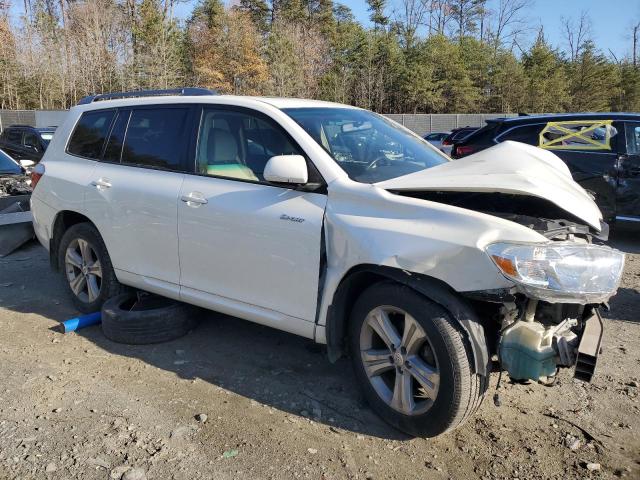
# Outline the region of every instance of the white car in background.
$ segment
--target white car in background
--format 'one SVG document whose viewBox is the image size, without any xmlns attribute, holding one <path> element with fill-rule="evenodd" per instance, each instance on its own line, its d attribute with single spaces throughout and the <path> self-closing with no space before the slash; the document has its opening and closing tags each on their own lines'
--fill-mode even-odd
<svg viewBox="0 0 640 480">
<path fill-rule="evenodd" d="M 450 135 L 451 132 L 435 132 L 427 134 L 422 137 L 435 147 L 440 150 L 442 150 L 442 143 L 445 138 Z"/>
<path fill-rule="evenodd" d="M 310 338 L 328 347 L 330 361 L 349 354 L 360 386 L 373 409 L 394 427 L 414 435 L 435 436 L 458 426 L 477 409 L 488 386 L 493 356 L 513 379 L 553 379 L 559 367 L 576 366 L 576 377 L 589 381 L 599 352 L 602 326 L 597 307 L 615 294 L 623 268 L 624 254 L 594 241 L 608 232 L 591 197 L 572 180 L 562 162 L 551 153 L 509 141 L 454 163 L 419 136 L 380 115 L 354 107 L 319 101 L 218 95 L 197 88 L 176 91 L 109 94 L 86 98 L 70 111 L 32 175 L 34 227 L 79 311 L 93 312 L 124 285 L 151 292 Z"/>
</svg>

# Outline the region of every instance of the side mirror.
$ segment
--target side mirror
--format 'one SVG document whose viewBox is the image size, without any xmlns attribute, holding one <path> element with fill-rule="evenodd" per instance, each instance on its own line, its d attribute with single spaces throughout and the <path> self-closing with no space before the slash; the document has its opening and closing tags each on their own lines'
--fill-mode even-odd
<svg viewBox="0 0 640 480">
<path fill-rule="evenodd" d="M 306 161 L 304 157 L 300 155 L 278 155 L 270 158 L 266 164 L 263 175 L 266 181 L 272 183 L 301 185 L 308 183 L 308 171 Z"/>
<path fill-rule="evenodd" d="M 19 162 L 22 167 L 26 169 L 31 167 L 35 165 L 35 162 L 31 160 L 23 159 L 19 161 Z"/>
</svg>

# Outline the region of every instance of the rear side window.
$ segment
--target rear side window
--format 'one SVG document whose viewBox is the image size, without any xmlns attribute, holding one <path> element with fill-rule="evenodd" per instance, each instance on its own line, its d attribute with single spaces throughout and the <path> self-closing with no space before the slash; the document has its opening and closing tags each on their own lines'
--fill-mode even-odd
<svg viewBox="0 0 640 480">
<path fill-rule="evenodd" d="M 189 108 L 160 108 L 156 109 L 147 109 L 133 110 L 130 117 L 122 150 L 121 163 L 126 164 L 174 170 L 183 170 L 184 161 L 185 143 L 187 139 L 188 118 Z"/>
<path fill-rule="evenodd" d="M 616 150 L 617 130 L 613 125 L 611 120 L 578 120 L 576 121 L 566 121 L 548 122 L 544 129 L 540 133 L 539 144 L 540 148 L 555 150 Z"/>
<path fill-rule="evenodd" d="M 539 124 L 534 125 L 528 125 L 511 128 L 497 138 L 501 143 L 508 140 L 515 141 L 531 145 L 538 146 L 539 134 L 543 126 Z"/>
<path fill-rule="evenodd" d="M 115 115 L 115 111 L 111 110 L 102 110 L 96 111 L 86 112 L 82 114 L 71 136 L 67 149 L 68 153 L 90 159 L 99 159 L 112 121 Z"/>
</svg>

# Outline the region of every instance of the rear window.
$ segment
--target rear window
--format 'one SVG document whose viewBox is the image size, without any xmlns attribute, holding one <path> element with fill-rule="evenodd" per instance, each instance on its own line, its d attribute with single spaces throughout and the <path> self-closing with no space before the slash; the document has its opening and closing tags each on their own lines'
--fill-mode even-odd
<svg viewBox="0 0 640 480">
<path fill-rule="evenodd" d="M 189 108 L 160 108 L 156 109 L 147 109 L 133 110 L 128 125 L 122 151 L 121 163 L 126 164 L 159 168 L 173 170 L 183 170 L 183 159 Z"/>
<path fill-rule="evenodd" d="M 99 159 L 112 121 L 115 114 L 115 110 L 101 110 L 99 111 L 85 112 L 81 116 L 72 134 L 68 145 L 67 152 L 74 155 L 92 159 Z"/>
</svg>

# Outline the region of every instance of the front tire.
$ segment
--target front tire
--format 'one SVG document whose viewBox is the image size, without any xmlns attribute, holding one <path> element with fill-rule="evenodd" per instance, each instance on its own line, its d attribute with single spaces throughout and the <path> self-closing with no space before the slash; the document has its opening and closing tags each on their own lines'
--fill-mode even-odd
<svg viewBox="0 0 640 480">
<path fill-rule="evenodd" d="M 75 307 L 82 313 L 90 313 L 100 311 L 106 300 L 124 291 L 125 287 L 118 282 L 105 245 L 97 229 L 91 223 L 81 223 L 72 226 L 64 233 L 59 244 L 58 259 L 67 290 L 70 294 Z"/>
<path fill-rule="evenodd" d="M 423 437 L 434 437 L 459 426 L 479 407 L 486 389 L 486 378 L 471 372 L 471 351 L 460 328 L 447 310 L 408 287 L 390 282 L 382 282 L 369 287 L 357 300 L 352 313 L 350 327 L 351 356 L 356 376 L 366 399 L 376 413 L 392 426 L 411 435 Z"/>
</svg>

